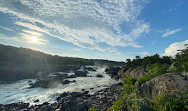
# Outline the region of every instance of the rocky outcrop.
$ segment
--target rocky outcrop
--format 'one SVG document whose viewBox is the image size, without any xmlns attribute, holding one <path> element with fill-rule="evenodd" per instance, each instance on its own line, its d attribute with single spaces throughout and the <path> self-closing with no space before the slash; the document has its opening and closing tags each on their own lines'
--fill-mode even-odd
<svg viewBox="0 0 188 111">
<path fill-rule="evenodd" d="M 147 97 L 147 96 L 154 97 L 165 92 L 169 92 L 175 94 L 177 94 L 183 91 L 188 91 L 188 80 L 183 76 L 179 74 L 175 74 L 167 73 L 168 74 L 161 75 L 157 77 L 156 77 L 149 81 L 141 85 L 140 89 L 141 95 Z"/>
<path fill-rule="evenodd" d="M 121 79 L 123 76 L 129 77 L 127 76 L 131 76 L 135 78 L 143 77 L 147 71 L 146 70 L 144 67 L 139 67 L 135 68 L 131 68 L 127 70 L 123 68 L 122 69 L 118 71 L 118 75 L 120 76 Z"/>
<path fill-rule="evenodd" d="M 76 77 L 86 77 L 88 73 L 87 71 L 76 71 L 75 74 Z"/>
<path fill-rule="evenodd" d="M 121 68 L 119 67 L 112 67 L 105 69 L 105 72 L 111 76 L 111 78 L 114 78 L 112 79 L 118 80 L 119 79 L 118 72 Z"/>
<path fill-rule="evenodd" d="M 113 102 L 115 102 L 119 97 L 122 90 L 122 88 L 121 84 L 116 84 L 114 85 L 113 85 L 109 88 L 107 88 L 97 92 L 93 95 L 89 95 L 88 93 L 89 92 L 85 93 L 86 91 L 85 91 L 82 93 L 77 92 L 69 93 L 64 93 L 57 99 L 57 103 L 60 105 L 56 108 L 56 110 L 75 111 L 89 111 L 87 110 L 91 107 L 99 109 L 105 111 L 111 106 L 112 106 Z"/>
<path fill-rule="evenodd" d="M 71 82 L 77 82 L 75 81 L 64 80 L 58 79 L 47 79 L 45 80 L 39 80 L 34 83 L 30 85 L 30 88 L 34 88 L 38 87 L 45 88 L 55 88 L 61 86 L 65 84 L 69 84 Z"/>
<path fill-rule="evenodd" d="M 84 70 L 89 71 L 96 71 L 96 66 L 95 68 L 93 67 L 86 67 L 85 65 Z"/>
<path fill-rule="evenodd" d="M 24 109 L 28 107 L 29 107 L 29 103 L 25 103 L 19 102 L 18 103 L 14 103 L 5 105 L 0 104 L 0 111 L 18 111 L 22 109 Z"/>
</svg>

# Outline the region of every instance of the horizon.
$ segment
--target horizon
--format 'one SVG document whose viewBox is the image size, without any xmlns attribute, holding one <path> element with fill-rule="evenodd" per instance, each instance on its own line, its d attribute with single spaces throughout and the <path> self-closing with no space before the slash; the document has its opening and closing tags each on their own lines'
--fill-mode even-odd
<svg viewBox="0 0 188 111">
<path fill-rule="evenodd" d="M 13 46 L 27 48 L 53 55 L 58 55 L 64 57 L 73 57 L 89 59 L 100 59 L 114 61 L 126 61 L 126 59 L 134 59 L 136 55 L 143 57 L 153 55 L 157 53 L 161 56 L 174 56 L 180 50 L 185 48 L 184 44 L 188 44 L 187 35 L 188 37 L 188 16 L 186 12 L 188 3 L 186 0 L 181 0 L 173 1 L 168 0 L 164 1 L 160 0 L 156 1 L 152 0 L 129 0 L 106 1 L 102 0 L 89 0 L 77 1 L 73 0 L 67 1 L 63 0 L 45 1 L 35 0 L 31 1 L 27 0 L 24 1 L 20 0 L 15 1 L 13 0 L 6 1 L 2 0 L 0 4 L 0 44 Z"/>
</svg>

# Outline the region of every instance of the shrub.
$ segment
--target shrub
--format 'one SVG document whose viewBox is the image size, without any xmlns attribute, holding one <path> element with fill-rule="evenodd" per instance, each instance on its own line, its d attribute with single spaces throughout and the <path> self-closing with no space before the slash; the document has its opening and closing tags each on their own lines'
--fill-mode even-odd
<svg viewBox="0 0 188 111">
<path fill-rule="evenodd" d="M 131 77 L 133 76 L 128 76 L 130 77 L 124 77 L 123 80 L 123 84 L 134 84 L 137 80 L 138 79 Z"/>
<path fill-rule="evenodd" d="M 101 111 L 99 109 L 93 108 L 89 108 L 89 111 Z"/>
<path fill-rule="evenodd" d="M 159 95 L 155 98 L 152 100 L 148 98 L 145 100 L 147 100 L 146 102 L 153 110 L 160 111 L 187 111 L 188 109 L 188 93 L 186 92 L 183 93 L 178 96 L 173 96 L 172 94 L 166 93 Z"/>
<path fill-rule="evenodd" d="M 126 109 L 126 95 L 123 95 L 122 97 L 117 100 L 117 101 L 112 104 L 114 105 L 107 110 L 108 111 L 122 111 Z"/>
<path fill-rule="evenodd" d="M 148 71 L 145 76 L 138 78 L 139 85 L 140 84 L 146 83 L 145 82 L 150 80 L 155 77 L 165 73 L 167 72 L 169 66 L 166 64 L 154 63 L 156 64 L 149 64 L 146 66 L 146 70 Z"/>
</svg>

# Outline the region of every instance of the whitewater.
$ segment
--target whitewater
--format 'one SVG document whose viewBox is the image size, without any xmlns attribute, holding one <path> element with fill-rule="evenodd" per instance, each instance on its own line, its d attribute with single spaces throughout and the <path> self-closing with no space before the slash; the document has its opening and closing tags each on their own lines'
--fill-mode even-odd
<svg viewBox="0 0 188 111">
<path fill-rule="evenodd" d="M 82 77 L 72 78 L 66 79 L 71 81 L 73 80 L 77 81 L 64 85 L 60 86 L 56 88 L 29 88 L 29 82 L 27 81 L 32 81 L 33 83 L 37 80 L 35 79 L 28 79 L 20 80 L 10 84 L 1 84 L 0 87 L 0 104 L 8 104 L 15 103 L 19 102 L 30 103 L 30 105 L 41 104 L 45 102 L 51 103 L 56 102 L 56 98 L 61 94 L 65 92 L 82 92 L 82 89 L 85 89 L 85 91 L 89 91 L 89 94 L 93 94 L 98 91 L 108 87 L 116 83 L 117 83 L 117 81 L 113 79 L 111 79 L 111 77 L 105 73 L 105 68 L 98 67 L 97 70 L 98 71 L 91 72 L 93 71 L 89 71 L 89 73 L 87 77 Z M 99 74 L 103 76 L 102 78 L 99 78 L 95 76 L 98 74 Z M 34 102 L 35 100 L 39 100 L 39 102 Z M 75 73 L 68 73 L 70 75 Z"/>
</svg>

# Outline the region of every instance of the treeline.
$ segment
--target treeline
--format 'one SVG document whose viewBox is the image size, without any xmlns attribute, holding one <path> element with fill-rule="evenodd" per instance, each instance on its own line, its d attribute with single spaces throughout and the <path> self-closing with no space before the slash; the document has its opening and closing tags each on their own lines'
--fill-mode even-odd
<svg viewBox="0 0 188 111">
<path fill-rule="evenodd" d="M 47 54 L 39 51 L 35 51 L 31 49 L 25 48 L 21 48 L 10 46 L 0 44 L 0 65 L 9 64 L 21 64 L 38 65 L 74 65 L 98 65 L 115 66 L 121 66 L 125 64 L 124 62 L 118 62 L 106 60 L 92 59 L 87 59 L 71 57 L 63 57 L 56 55 L 52 56 L 54 55 Z"/>
<path fill-rule="evenodd" d="M 152 65 L 157 64 L 161 65 L 165 65 L 169 66 L 168 72 L 188 72 L 188 46 L 186 43 L 185 46 L 187 46 L 186 49 L 181 50 L 177 50 L 179 51 L 179 54 L 178 52 L 174 58 L 173 58 L 169 56 L 163 56 L 161 57 L 157 54 L 150 56 L 149 56 L 142 58 L 140 56 L 136 56 L 132 61 L 129 59 L 126 60 L 126 65 L 124 67 L 125 69 L 134 68 L 141 66 L 145 68 L 146 69 L 148 69 Z"/>
</svg>

